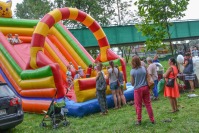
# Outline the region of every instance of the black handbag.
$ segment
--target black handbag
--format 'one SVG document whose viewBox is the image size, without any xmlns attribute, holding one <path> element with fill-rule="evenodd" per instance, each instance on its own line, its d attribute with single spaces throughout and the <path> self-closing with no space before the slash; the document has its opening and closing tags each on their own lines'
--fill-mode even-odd
<svg viewBox="0 0 199 133">
<path fill-rule="evenodd" d="M 171 78 L 169 78 L 166 84 L 167 87 L 174 87 L 174 85 L 175 79 Z"/>
<path fill-rule="evenodd" d="M 167 87 L 174 87 L 175 79 L 176 78 L 168 78 L 168 80 L 166 84 Z M 174 72 L 172 71 L 173 72 L 173 76 L 174 76 Z"/>
</svg>

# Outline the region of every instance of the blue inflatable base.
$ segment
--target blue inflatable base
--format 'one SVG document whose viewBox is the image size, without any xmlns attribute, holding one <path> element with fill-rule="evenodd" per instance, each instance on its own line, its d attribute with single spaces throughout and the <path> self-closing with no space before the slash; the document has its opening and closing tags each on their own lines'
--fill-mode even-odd
<svg viewBox="0 0 199 133">
<path fill-rule="evenodd" d="M 66 98 L 65 100 L 66 104 L 66 109 L 67 107 L 68 111 L 67 115 L 69 116 L 82 117 L 86 115 L 93 114 L 99 112 L 100 112 L 100 107 L 98 103 L 98 100 L 97 99 L 93 99 L 85 102 L 80 103 L 76 103 L 75 101 L 70 100 Z M 124 96 L 125 94 L 126 100 L 127 102 L 132 100 L 134 99 L 134 95 L 133 86 L 132 87 L 130 83 L 128 83 L 126 84 L 127 90 L 124 91 Z M 108 108 L 110 108 L 114 107 L 114 104 L 112 95 L 107 95 L 106 99 L 107 99 Z"/>
<path fill-rule="evenodd" d="M 97 99 L 93 99 L 85 102 L 80 103 L 76 103 L 75 101 L 70 100 L 67 98 L 65 98 L 66 107 L 68 110 L 68 111 L 67 115 L 69 116 L 82 117 L 86 115 L 93 114 L 99 112 L 100 112 L 100 108 Z M 1 68 L 0 69 L 0 73 L 3 77 L 6 82 L 11 88 L 15 93 L 17 95 L 23 99 L 34 100 L 46 100 L 50 101 L 53 99 L 47 98 L 33 98 L 23 97 L 18 94 L 15 89 L 9 81 L 5 74 L 3 72 Z M 124 96 L 125 94 L 126 100 L 127 102 L 133 100 L 134 98 L 134 89 L 131 83 L 126 83 L 126 88 L 128 89 L 124 91 Z M 110 108 L 114 107 L 114 103 L 113 100 L 112 95 L 107 95 L 107 100 L 108 108 Z M 59 99 L 57 99 L 57 103 L 58 102 L 61 100 L 63 100 L 63 98 Z"/>
</svg>

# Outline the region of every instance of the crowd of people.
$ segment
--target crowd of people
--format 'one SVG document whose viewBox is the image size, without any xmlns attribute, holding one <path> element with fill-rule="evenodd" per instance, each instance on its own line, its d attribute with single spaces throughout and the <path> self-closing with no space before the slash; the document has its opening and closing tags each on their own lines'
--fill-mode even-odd
<svg viewBox="0 0 199 133">
<path fill-rule="evenodd" d="M 114 105 L 114 109 L 118 109 L 122 107 L 124 105 L 126 105 L 126 99 L 123 92 L 124 86 L 124 78 L 123 73 L 119 70 L 118 66 L 115 66 L 113 61 L 110 61 L 109 64 L 111 66 L 107 67 L 107 70 L 108 72 L 106 76 L 102 70 L 102 64 L 100 63 L 97 64 L 97 69 L 96 84 L 96 88 L 97 98 L 101 109 L 101 113 L 102 115 L 106 115 L 108 112 L 108 110 L 106 100 L 106 93 L 104 93 L 106 90 L 107 83 L 106 80 L 107 79 L 109 83 L 111 92 L 113 97 Z M 99 78 L 102 77 L 104 78 Z"/>
<path fill-rule="evenodd" d="M 156 64 L 159 63 L 158 56 L 159 55 L 155 55 L 153 59 L 151 57 L 147 57 L 146 60 L 143 57 L 141 60 L 139 56 L 136 55 L 132 57 L 132 63 L 131 61 L 132 68 L 130 72 L 131 82 L 132 86 L 134 86 L 134 103 L 137 119 L 135 125 L 140 125 L 142 121 L 142 111 L 143 103 L 146 108 L 150 120 L 153 125 L 155 120 L 151 103 L 151 100 L 159 100 L 158 91 L 158 80 L 159 80 L 158 76 L 157 68 Z M 106 99 L 106 95 L 107 83 L 109 83 L 110 88 L 112 95 L 114 103 L 114 109 L 118 109 L 125 105 L 126 105 L 126 100 L 123 92 L 124 86 L 124 77 L 122 71 L 119 70 L 118 66 L 115 66 L 113 61 L 110 61 L 107 70 L 107 75 L 102 71 L 103 65 L 98 62 L 94 68 L 93 65 L 89 65 L 86 76 L 84 77 L 90 77 L 93 70 L 97 70 L 96 79 L 96 96 L 98 100 L 100 107 L 102 116 L 108 114 L 108 108 Z M 171 106 L 171 113 L 175 113 L 179 111 L 178 106 L 177 100 L 180 96 L 177 79 L 179 72 L 178 65 L 176 59 L 170 58 L 168 61 L 168 68 L 162 77 L 165 81 L 164 90 L 164 96 L 168 98 Z M 194 92 L 194 84 L 195 76 L 193 70 L 193 66 L 192 55 L 197 56 L 198 51 L 195 47 L 192 52 L 193 53 L 188 52 L 184 54 L 184 61 L 183 63 L 184 67 L 183 76 L 184 74 L 184 79 L 188 81 L 190 85 L 190 92 Z M 150 75 L 154 82 L 154 88 L 150 91 L 147 80 L 147 74 Z M 76 75 L 74 79 L 80 78 L 83 76 L 82 73 L 84 74 L 83 69 L 82 71 L 80 66 L 76 72 Z"/>
<path fill-rule="evenodd" d="M 10 33 L 8 34 L 7 35 L 7 39 L 9 43 L 14 45 L 15 44 L 21 44 L 23 41 L 20 40 L 18 34 L 15 34 L 14 39 L 11 33 Z"/>
</svg>

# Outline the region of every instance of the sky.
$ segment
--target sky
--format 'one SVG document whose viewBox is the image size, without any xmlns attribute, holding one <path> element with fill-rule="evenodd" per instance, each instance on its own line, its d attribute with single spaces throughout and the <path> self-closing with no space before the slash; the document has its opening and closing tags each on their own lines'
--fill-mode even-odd
<svg viewBox="0 0 199 133">
<path fill-rule="evenodd" d="M 187 10 L 186 9 L 185 14 L 186 16 L 182 19 L 199 19 L 199 17 L 198 10 L 199 12 L 198 5 L 199 1 L 197 0 L 190 0 L 189 3 Z M 20 3 L 24 0 L 12 0 L 12 9 L 13 13 L 16 7 L 16 4 L 19 3 Z M 1 0 L 4 1 L 9 1 L 7 0 Z"/>
</svg>

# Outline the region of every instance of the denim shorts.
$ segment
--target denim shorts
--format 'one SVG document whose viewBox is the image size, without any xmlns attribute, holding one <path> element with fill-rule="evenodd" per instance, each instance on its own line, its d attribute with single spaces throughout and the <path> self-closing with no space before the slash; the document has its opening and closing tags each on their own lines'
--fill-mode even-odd
<svg viewBox="0 0 199 133">
<path fill-rule="evenodd" d="M 117 81 L 110 83 L 110 88 L 111 90 L 115 90 L 119 88 Z"/>
</svg>

